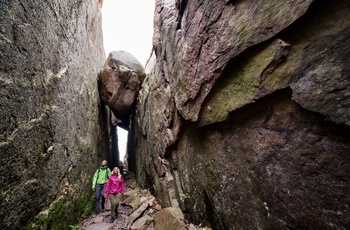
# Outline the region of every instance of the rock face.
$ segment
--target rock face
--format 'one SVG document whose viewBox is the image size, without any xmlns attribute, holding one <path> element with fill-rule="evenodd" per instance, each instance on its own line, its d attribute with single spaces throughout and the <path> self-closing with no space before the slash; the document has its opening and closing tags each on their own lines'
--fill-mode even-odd
<svg viewBox="0 0 350 230">
<path fill-rule="evenodd" d="M 147 66 L 147 78 L 139 95 L 132 128 L 134 138 L 129 141 L 129 159 L 136 159 L 136 163 L 128 167 L 135 170 L 140 183 L 152 189 L 163 207 L 180 207 L 191 222 L 210 226 L 214 229 L 350 229 L 350 157 L 350 71 L 349 67 L 350 27 L 350 6 L 347 0 L 335 1 L 181 1 L 172 1 L 156 1 L 154 47 L 153 55 Z"/>
<path fill-rule="evenodd" d="M 142 64 L 133 56 L 129 53 L 124 51 L 112 51 L 109 55 L 104 67 L 100 74 L 98 82 L 99 84 L 99 92 L 103 101 L 111 110 L 117 119 L 114 125 L 118 124 L 126 129 L 128 129 L 130 117 L 130 113 L 134 103 L 137 94 L 146 75 Z"/>
<path fill-rule="evenodd" d="M 157 230 L 167 229 L 172 230 L 183 230 L 187 229 L 185 227 L 183 214 L 179 208 L 175 208 L 169 207 L 171 208 L 167 208 L 163 209 L 155 215 L 154 219 L 155 223 L 154 229 Z"/>
<path fill-rule="evenodd" d="M 98 153 L 106 154 L 108 143 L 103 141 L 107 130 L 105 119 L 107 115 L 99 111 L 99 103 L 97 83 L 97 74 L 102 67 L 105 59 L 102 44 L 101 18 L 98 1 L 70 1 L 66 0 L 56 1 L 0 1 L 0 178 L 0 229 L 18 229 L 26 224 L 29 229 L 69 229 L 68 225 L 76 223 L 91 195 L 91 176 L 101 160 L 96 158 Z"/>
</svg>

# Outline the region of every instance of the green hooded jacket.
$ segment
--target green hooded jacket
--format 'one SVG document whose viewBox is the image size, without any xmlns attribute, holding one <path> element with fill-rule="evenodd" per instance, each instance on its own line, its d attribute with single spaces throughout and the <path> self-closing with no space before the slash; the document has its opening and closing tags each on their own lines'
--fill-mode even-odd
<svg viewBox="0 0 350 230">
<path fill-rule="evenodd" d="M 106 184 L 108 179 L 111 174 L 111 170 L 106 166 L 102 166 L 97 170 L 96 171 L 93 178 L 92 183 L 92 188 L 95 188 L 96 186 L 96 184 Z"/>
</svg>

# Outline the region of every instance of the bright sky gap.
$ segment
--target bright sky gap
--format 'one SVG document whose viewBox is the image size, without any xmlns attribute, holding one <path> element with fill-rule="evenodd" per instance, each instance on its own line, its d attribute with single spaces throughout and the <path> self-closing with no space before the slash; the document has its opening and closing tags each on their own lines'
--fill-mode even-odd
<svg viewBox="0 0 350 230">
<path fill-rule="evenodd" d="M 128 52 L 135 56 L 144 66 L 151 53 L 153 30 L 153 20 L 155 0 L 104 0 L 102 8 L 102 25 L 104 45 L 106 56 L 106 58 L 111 51 L 123 50 Z M 118 127 L 118 131 L 120 159 L 123 161 L 126 151 L 127 136 L 128 132 Z"/>
</svg>

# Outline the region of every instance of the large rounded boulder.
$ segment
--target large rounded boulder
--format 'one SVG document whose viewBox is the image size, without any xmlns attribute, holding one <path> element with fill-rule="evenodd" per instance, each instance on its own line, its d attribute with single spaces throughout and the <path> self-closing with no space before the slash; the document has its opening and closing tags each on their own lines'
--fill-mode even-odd
<svg viewBox="0 0 350 230">
<path fill-rule="evenodd" d="M 114 51 L 109 54 L 103 69 L 100 74 L 98 82 L 99 84 L 99 90 L 102 101 L 109 107 L 117 119 L 119 124 L 123 126 L 127 126 L 129 122 L 129 118 L 133 103 L 144 79 L 146 75 L 143 65 L 132 55 L 130 53 L 123 51 Z"/>
</svg>

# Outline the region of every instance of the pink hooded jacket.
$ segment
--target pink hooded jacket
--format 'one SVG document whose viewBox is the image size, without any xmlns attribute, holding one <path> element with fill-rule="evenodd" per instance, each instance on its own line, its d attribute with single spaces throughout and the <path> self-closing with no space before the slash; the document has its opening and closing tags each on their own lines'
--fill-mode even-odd
<svg viewBox="0 0 350 230">
<path fill-rule="evenodd" d="M 106 195 L 120 193 L 124 193 L 124 180 L 122 176 L 120 181 L 119 182 L 118 176 L 113 174 L 108 178 L 108 179 L 105 190 L 104 194 Z"/>
</svg>

